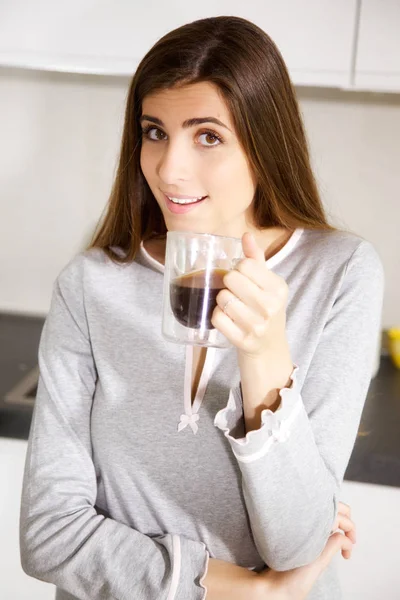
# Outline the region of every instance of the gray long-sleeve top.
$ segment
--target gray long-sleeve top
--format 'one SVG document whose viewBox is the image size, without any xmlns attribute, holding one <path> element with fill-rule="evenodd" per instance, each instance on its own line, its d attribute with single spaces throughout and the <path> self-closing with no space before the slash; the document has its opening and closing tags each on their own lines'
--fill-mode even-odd
<svg viewBox="0 0 400 600">
<path fill-rule="evenodd" d="M 62 271 L 55 282 L 50 310 L 43 329 L 39 351 L 40 377 L 27 453 L 21 509 L 20 534 L 22 564 L 26 573 L 57 585 L 58 600 L 202 600 L 207 596 L 203 581 L 210 556 L 260 571 L 265 566 L 282 571 L 309 563 L 321 553 L 333 527 L 343 477 L 353 447 L 373 367 L 380 329 L 384 280 L 382 264 L 372 244 L 352 234 L 297 229 L 285 246 L 265 264 L 288 282 L 287 335 L 295 367 L 291 387 L 281 391 L 281 404 L 277 411 L 263 410 L 261 428 L 245 435 L 239 372 L 234 348 L 209 350 L 193 407 L 190 398 L 191 348 L 166 342 L 161 335 L 163 268 L 142 249 L 133 264 L 116 265 L 99 249 L 78 253 Z M 333 563 L 320 577 L 309 596 L 309 600 L 337 600 L 341 595 Z"/>
</svg>

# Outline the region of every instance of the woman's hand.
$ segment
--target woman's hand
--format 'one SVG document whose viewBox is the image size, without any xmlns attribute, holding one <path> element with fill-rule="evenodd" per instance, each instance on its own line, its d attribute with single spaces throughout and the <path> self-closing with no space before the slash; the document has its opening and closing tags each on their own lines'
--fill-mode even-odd
<svg viewBox="0 0 400 600">
<path fill-rule="evenodd" d="M 224 281 L 226 288 L 220 291 L 217 297 L 217 306 L 214 311 L 211 323 L 227 337 L 230 342 L 246 355 L 255 356 L 263 355 L 286 344 L 286 308 L 288 296 L 288 287 L 284 279 L 275 274 L 266 267 L 264 253 L 250 233 L 244 233 L 242 240 L 243 251 L 246 258 L 239 262 L 237 268 L 225 274 Z"/>
<path fill-rule="evenodd" d="M 353 544 L 356 543 L 356 528 L 354 523 L 351 519 L 351 510 L 350 506 L 343 503 L 339 501 L 338 508 L 338 514 L 335 521 L 334 526 L 332 533 L 339 529 L 343 531 L 346 537 L 350 539 Z M 348 559 L 351 557 L 351 551 L 344 549 L 342 553 L 343 558 Z"/>
<path fill-rule="evenodd" d="M 264 253 L 258 246 L 250 233 L 244 233 L 242 240 L 243 250 L 246 258 L 240 261 L 236 269 L 227 273 L 224 278 L 225 289 L 221 290 L 217 297 L 217 305 L 212 316 L 212 324 L 236 347 L 243 399 L 243 408 L 246 433 L 260 428 L 262 409 L 276 410 L 280 403 L 279 391 L 291 384 L 291 377 L 294 367 L 286 334 L 286 311 L 288 296 L 288 287 L 284 279 L 275 274 L 266 267 Z"/>
<path fill-rule="evenodd" d="M 304 600 L 308 595 L 319 576 L 329 564 L 336 553 L 341 550 L 343 558 L 350 559 L 353 546 L 356 540 L 356 532 L 355 525 L 351 519 L 351 511 L 350 507 L 340 502 L 338 515 L 334 525 L 334 533 L 330 536 L 326 545 L 322 553 L 314 562 L 309 565 L 283 572 L 279 572 L 271 570 L 267 570 L 259 574 L 260 580 L 265 582 L 265 599 L 274 600 Z M 345 533 L 335 532 L 338 529 L 342 530 Z M 264 597 L 261 590 L 260 598 Z"/>
</svg>

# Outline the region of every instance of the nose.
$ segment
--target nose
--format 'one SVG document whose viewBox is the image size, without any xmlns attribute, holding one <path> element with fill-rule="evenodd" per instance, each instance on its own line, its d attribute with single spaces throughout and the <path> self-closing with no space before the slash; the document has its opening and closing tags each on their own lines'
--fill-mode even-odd
<svg viewBox="0 0 400 600">
<path fill-rule="evenodd" d="M 173 143 L 170 141 L 163 145 L 161 156 L 160 156 L 157 168 L 157 173 L 160 180 L 167 186 L 173 186 L 175 182 L 189 180 L 191 176 L 191 163 L 190 152 L 183 140 L 177 140 Z"/>
</svg>

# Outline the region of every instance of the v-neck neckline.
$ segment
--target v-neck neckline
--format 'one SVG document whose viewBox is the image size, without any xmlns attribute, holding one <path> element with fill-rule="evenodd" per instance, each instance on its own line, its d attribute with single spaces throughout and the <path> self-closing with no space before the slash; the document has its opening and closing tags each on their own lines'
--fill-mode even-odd
<svg viewBox="0 0 400 600">
<path fill-rule="evenodd" d="M 184 401 L 185 411 L 187 414 L 198 413 L 204 397 L 214 364 L 215 355 L 217 349 L 212 347 L 207 348 L 207 351 L 202 371 L 197 388 L 194 399 L 192 404 L 192 373 L 193 369 L 194 345 L 187 345 L 186 348 L 185 374 L 184 391 Z"/>
<path fill-rule="evenodd" d="M 209 381 L 215 365 L 215 360 L 217 348 L 212 347 L 208 347 L 206 357 L 193 403 L 192 402 L 192 375 L 194 346 L 192 345 L 186 345 L 185 356 L 184 396 L 184 408 L 185 412 L 180 416 L 180 420 L 178 424 L 178 433 L 189 425 L 195 435 L 198 430 L 197 422 L 200 418 L 198 414 L 204 398 Z"/>
</svg>

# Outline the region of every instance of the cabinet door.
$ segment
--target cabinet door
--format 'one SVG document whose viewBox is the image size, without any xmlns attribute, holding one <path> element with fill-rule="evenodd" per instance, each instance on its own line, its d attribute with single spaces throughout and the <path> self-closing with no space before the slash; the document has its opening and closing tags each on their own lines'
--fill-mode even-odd
<svg viewBox="0 0 400 600">
<path fill-rule="evenodd" d="M 361 0 L 361 6 L 357 50 L 355 77 L 354 82 L 356 88 L 389 91 L 400 91 L 400 0 Z"/>
<path fill-rule="evenodd" d="M 356 0 L 279 0 L 264 0 L 260 2 L 250 2 L 245 13 L 268 33 L 277 44 L 287 64 L 294 83 L 300 85 L 348 87 L 350 80 L 357 4 Z M 237 2 L 238 9 L 243 2 Z"/>
<path fill-rule="evenodd" d="M 202 0 L 198 3 L 179 0 L 147 0 L 143 3 L 136 0 L 60 0 L 0 0 L 0 64 L 54 70 L 123 75 L 131 75 L 139 61 L 156 40 L 170 30 L 196 19 L 220 15 L 237 15 L 253 21 L 272 37 L 282 52 L 295 83 L 306 85 L 320 85 L 347 86 L 350 79 L 352 44 L 357 0 L 252 0 L 248 2 L 241 0 Z"/>
</svg>

